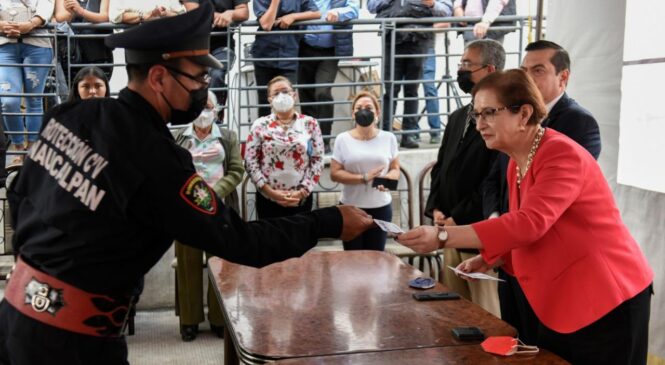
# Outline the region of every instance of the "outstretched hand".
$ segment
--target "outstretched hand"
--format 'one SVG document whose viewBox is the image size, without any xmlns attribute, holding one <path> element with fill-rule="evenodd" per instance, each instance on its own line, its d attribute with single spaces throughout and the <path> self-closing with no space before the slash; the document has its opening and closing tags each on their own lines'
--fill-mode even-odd
<svg viewBox="0 0 665 365">
<path fill-rule="evenodd" d="M 396 239 L 398 243 L 408 247 L 419 253 L 427 253 L 439 249 L 440 245 L 438 237 L 439 229 L 432 226 L 420 226 L 409 231 L 399 235 Z"/>
<path fill-rule="evenodd" d="M 356 207 L 348 205 L 338 205 L 337 207 L 340 211 L 343 221 L 343 226 L 340 238 L 344 241 L 350 241 L 368 229 L 373 227 L 375 224 L 371 216 L 364 211 Z"/>
</svg>

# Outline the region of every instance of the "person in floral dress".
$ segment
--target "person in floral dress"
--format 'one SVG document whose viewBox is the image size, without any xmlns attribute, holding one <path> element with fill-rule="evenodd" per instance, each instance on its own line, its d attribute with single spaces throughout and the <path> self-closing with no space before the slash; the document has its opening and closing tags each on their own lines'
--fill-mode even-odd
<svg viewBox="0 0 665 365">
<path fill-rule="evenodd" d="M 286 77 L 279 76 L 272 79 L 268 84 L 268 97 L 272 110 L 270 115 L 258 118 L 252 125 L 250 134 L 247 139 L 245 157 L 246 171 L 257 188 L 256 201 L 257 215 L 259 219 L 287 216 L 312 210 L 312 192 L 318 182 L 323 166 L 322 158 L 324 151 L 322 136 L 318 123 L 313 117 L 298 113 L 295 109 L 295 92 L 290 81 Z"/>
</svg>

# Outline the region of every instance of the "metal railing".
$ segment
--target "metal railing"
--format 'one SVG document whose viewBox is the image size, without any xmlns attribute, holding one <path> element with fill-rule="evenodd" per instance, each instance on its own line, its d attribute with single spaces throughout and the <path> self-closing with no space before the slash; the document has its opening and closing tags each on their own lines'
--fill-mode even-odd
<svg viewBox="0 0 665 365">
<path fill-rule="evenodd" d="M 278 31 L 280 35 L 293 34 L 302 35 L 308 33 L 351 33 L 357 36 L 365 33 L 376 34 L 376 40 L 380 42 L 377 53 L 344 57 L 280 58 L 254 58 L 245 52 L 256 34 L 270 35 L 264 31 L 257 31 L 258 21 L 250 21 L 230 26 L 226 32 L 213 32 L 210 37 L 226 37 L 229 45 L 236 39 L 234 50 L 236 60 L 226 75 L 226 86 L 210 88 L 214 91 L 228 93 L 227 102 L 224 106 L 227 126 L 236 131 L 243 142 L 246 137 L 250 125 L 257 117 L 257 106 L 269 106 L 253 102 L 257 91 L 266 87 L 256 84 L 251 74 L 253 61 L 307 61 L 335 59 L 339 61 L 339 73 L 344 74 L 344 69 L 351 69 L 351 74 L 346 81 L 327 84 L 295 84 L 295 89 L 323 87 L 330 87 L 334 90 L 349 88 L 349 95 L 361 89 L 378 87 L 380 103 L 386 90 L 411 84 L 436 83 L 438 88 L 445 85 L 444 91 L 434 98 L 420 95 L 416 97 L 394 96 L 391 91 L 385 98 L 392 106 L 393 102 L 437 100 L 446 106 L 439 113 L 431 114 L 420 108 L 418 113 L 409 115 L 389 107 L 384 119 L 389 121 L 406 117 L 424 118 L 436 115 L 445 119 L 449 114 L 464 103 L 465 98 L 456 89 L 451 60 L 459 58 L 462 54 L 451 52 L 449 46 L 451 34 L 474 28 L 456 26 L 455 23 L 479 21 L 481 18 L 458 17 L 436 18 L 416 18 L 358 19 L 344 24 L 354 25 L 354 29 L 310 30 L 298 29 Z M 129 25 L 76 23 L 69 25 L 74 32 L 57 32 L 55 23 L 46 26 L 54 31 L 49 35 L 53 40 L 54 61 L 50 64 L 29 66 L 50 68 L 50 88 L 42 93 L 0 93 L 0 97 L 43 97 L 50 100 L 45 106 L 50 107 L 64 98 L 62 80 L 71 80 L 73 69 L 89 66 L 110 67 L 117 68 L 125 66 L 124 62 L 93 64 L 89 63 L 69 63 L 64 71 L 58 68 L 56 62 L 59 58 L 57 43 L 63 39 L 67 42 L 67 58 L 70 59 L 71 46 L 78 39 L 104 38 L 108 34 L 75 34 L 80 29 L 106 30 L 127 29 Z M 395 54 L 395 35 L 403 32 L 444 33 L 444 53 L 427 54 Z M 434 56 L 437 60 L 437 67 L 443 67 L 444 71 L 440 79 L 395 80 L 394 62 L 386 61 L 403 58 L 422 59 Z M 515 21 L 515 26 L 490 28 L 494 30 L 515 31 L 518 35 L 518 49 L 507 49 L 507 57 L 515 56 L 521 60 L 526 27 L 531 28 L 530 17 L 522 16 L 499 17 L 496 21 Z M 349 122 L 351 100 L 347 97 L 340 97 L 331 102 L 300 103 L 296 105 L 319 105 L 328 104 L 338 107 L 333 118 L 323 118 L 319 122 Z M 442 22 L 452 23 L 450 28 L 401 28 L 402 24 L 418 24 L 427 25 Z M 359 81 L 360 76 L 370 75 L 378 67 L 379 80 Z M 442 127 L 435 129 L 422 128 L 418 133 L 441 132 L 446 126 L 442 120 Z M 329 24 L 319 20 L 300 22 L 295 25 L 318 25 Z M 0 64 L 0 67 L 25 67 L 25 64 Z M 40 114 L 21 112 L 6 115 L 28 116 Z M 384 44 L 389 41 L 390 52 L 386 55 Z M 26 133 L 5 131 L 7 135 Z M 343 106 L 349 106 L 348 110 L 338 113 Z M 396 134 L 408 133 L 410 131 L 392 131 Z M 118 89 L 111 89 L 111 94 L 116 96 Z M 8 155 L 26 152 L 9 151 Z M 335 135 L 326 135 L 325 139 L 332 139 Z M 363 46 L 355 42 L 356 50 Z M 385 71 L 387 63 L 390 69 Z"/>
</svg>

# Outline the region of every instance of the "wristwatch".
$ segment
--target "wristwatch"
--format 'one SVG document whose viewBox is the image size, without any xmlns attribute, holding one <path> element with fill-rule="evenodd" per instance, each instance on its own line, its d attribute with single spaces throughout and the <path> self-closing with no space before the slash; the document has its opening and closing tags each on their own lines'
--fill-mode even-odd
<svg viewBox="0 0 665 365">
<path fill-rule="evenodd" d="M 444 226 L 439 226 L 439 231 L 438 236 L 437 236 L 440 243 L 440 247 L 445 249 L 445 245 L 448 239 L 448 232 L 446 231 Z"/>
</svg>

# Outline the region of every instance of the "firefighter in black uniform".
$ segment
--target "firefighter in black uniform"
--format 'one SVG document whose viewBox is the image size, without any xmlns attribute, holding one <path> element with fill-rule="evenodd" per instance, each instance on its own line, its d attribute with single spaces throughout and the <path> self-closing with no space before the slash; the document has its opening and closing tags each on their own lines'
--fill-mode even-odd
<svg viewBox="0 0 665 365">
<path fill-rule="evenodd" d="M 8 193 L 15 228 L 14 247 L 18 255 L 16 268 L 7 283 L 4 300 L 0 304 L 0 364 L 127 364 L 127 347 L 122 332 L 131 300 L 129 293 L 176 239 L 234 262 L 258 267 L 303 254 L 322 237 L 341 237 L 346 240 L 372 226 L 372 219 L 357 208 L 345 206 L 328 208 L 286 218 L 246 223 L 231 209 L 227 209 L 195 171 L 189 152 L 175 144 L 165 121 L 175 124 L 189 122 L 200 113 L 207 100 L 208 67 L 222 67 L 208 52 L 209 33 L 213 14 L 210 4 L 205 1 L 199 8 L 186 14 L 146 23 L 107 38 L 108 47 L 125 47 L 129 82 L 117 99 L 98 99 L 59 105 L 46 115 L 39 138 L 30 151 L 19 176 Z"/>
</svg>

